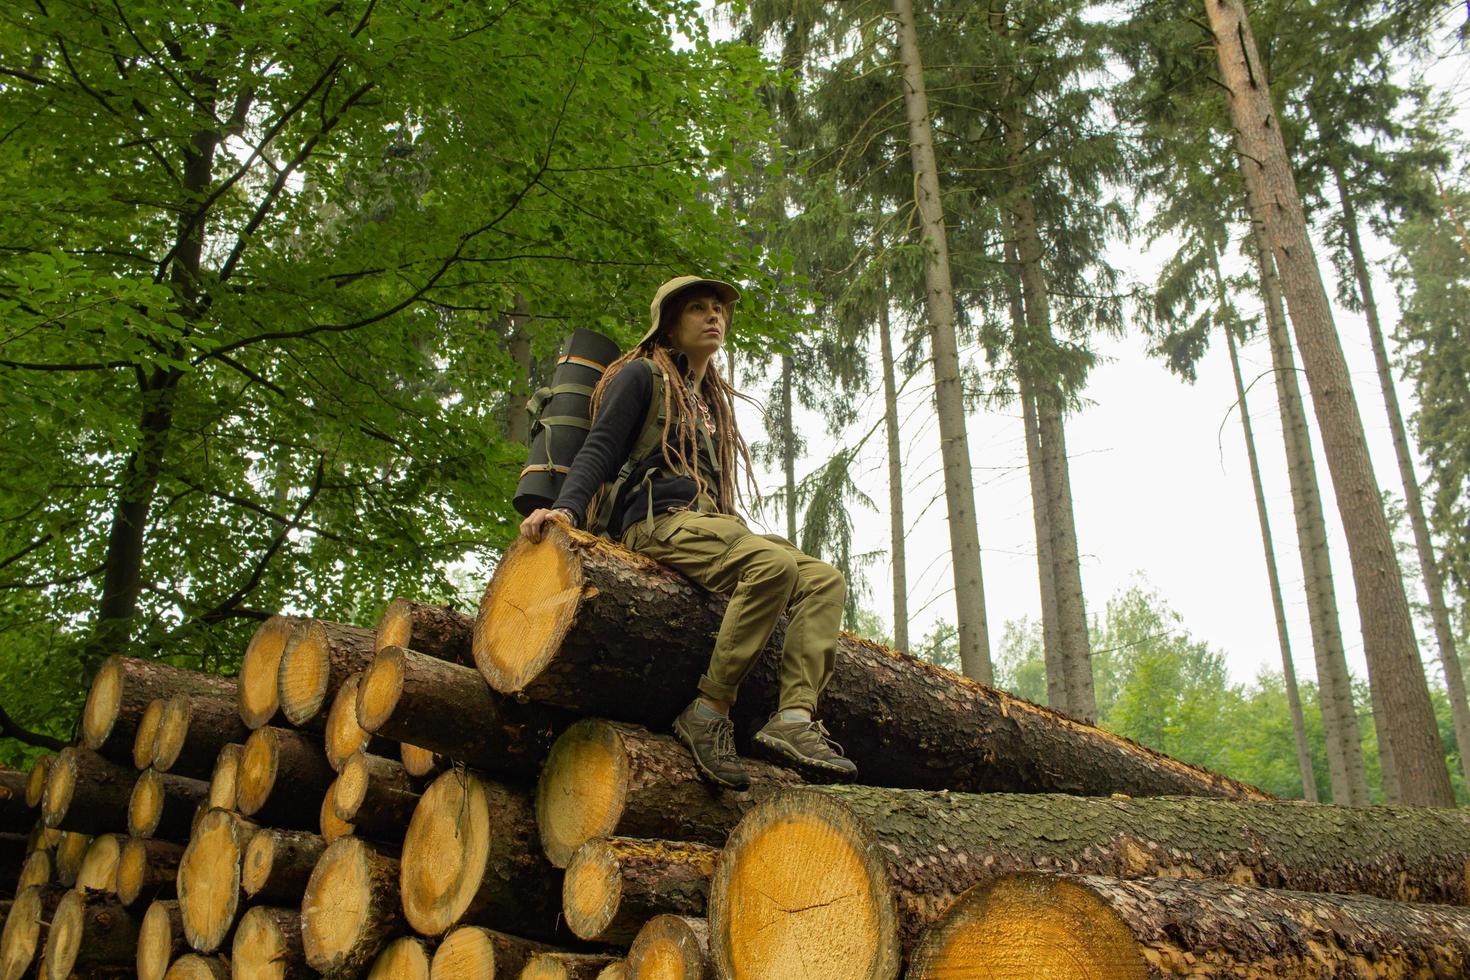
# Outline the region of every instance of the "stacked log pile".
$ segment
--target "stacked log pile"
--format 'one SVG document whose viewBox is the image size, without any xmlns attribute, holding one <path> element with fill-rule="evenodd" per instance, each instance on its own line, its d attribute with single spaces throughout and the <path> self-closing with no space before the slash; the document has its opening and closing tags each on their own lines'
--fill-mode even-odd
<svg viewBox="0 0 1470 980">
<path fill-rule="evenodd" d="M 80 722 L 81 741 L 23 774 L 0 772 L 0 980 L 33 976 L 555 978 L 567 980 L 963 977 L 1350 976 L 1470 976 L 1470 821 L 1459 812 L 1290 803 L 854 637 L 843 637 L 822 716 L 859 766 L 861 786 L 808 785 L 793 771 L 750 759 L 751 789 L 738 793 L 710 788 L 667 730 L 702 670 L 725 603 L 652 562 L 581 534 L 555 531 L 540 545 L 516 544 L 499 565 L 474 620 L 447 609 L 394 599 L 374 629 L 283 615 L 264 621 L 246 649 L 239 678 L 218 678 L 153 662 L 114 657 L 97 673 Z M 778 635 L 742 690 L 735 716 L 742 749 L 774 701 Z"/>
</svg>

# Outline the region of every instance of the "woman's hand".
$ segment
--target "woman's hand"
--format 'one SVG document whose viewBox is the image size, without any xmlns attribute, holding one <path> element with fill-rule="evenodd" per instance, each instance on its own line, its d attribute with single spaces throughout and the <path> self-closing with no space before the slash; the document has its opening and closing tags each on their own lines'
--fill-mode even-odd
<svg viewBox="0 0 1470 980">
<path fill-rule="evenodd" d="M 533 543 L 539 543 L 544 535 L 547 525 L 551 523 L 557 523 L 567 527 L 573 527 L 572 514 L 564 508 L 553 509 L 539 508 L 526 517 L 520 525 L 521 534 Z"/>
</svg>

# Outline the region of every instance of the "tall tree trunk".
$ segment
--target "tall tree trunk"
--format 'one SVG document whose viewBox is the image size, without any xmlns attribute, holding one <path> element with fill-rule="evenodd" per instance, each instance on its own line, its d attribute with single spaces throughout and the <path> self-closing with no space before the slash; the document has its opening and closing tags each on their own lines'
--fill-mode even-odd
<svg viewBox="0 0 1470 980">
<path fill-rule="evenodd" d="M 1264 203 L 1262 214 L 1302 356 L 1347 537 L 1371 685 L 1381 694 L 1385 717 L 1380 730 L 1388 736 L 1398 772 L 1402 803 L 1453 807 L 1454 800 L 1394 550 L 1350 380 L 1258 54 L 1240 0 L 1204 0 L 1233 120 L 1244 157 L 1247 183 L 1256 185 L 1255 199 Z"/>
<path fill-rule="evenodd" d="M 935 379 L 935 392 L 945 484 L 957 612 L 956 624 L 963 674 L 988 685 L 993 680 L 972 472 L 962 389 L 947 242 L 928 105 L 911 0 L 895 0 L 903 89 L 915 182 L 915 195 L 927 257 L 925 265 L 926 297 Z"/>
<path fill-rule="evenodd" d="M 1296 532 L 1310 624 L 1333 802 L 1346 805 L 1367 805 L 1369 798 L 1357 715 L 1345 653 L 1328 548 L 1325 519 L 1302 397 L 1279 285 L 1263 225 L 1258 219 L 1251 219 L 1252 249 L 1260 279 L 1293 503 Z M 1259 206 L 1252 204 L 1252 213 L 1259 213 Z"/>
<path fill-rule="evenodd" d="M 518 374 L 508 394 L 506 406 L 505 432 L 508 441 L 529 446 L 530 436 L 530 421 L 527 408 L 532 385 L 531 381 L 534 367 L 528 324 L 530 319 L 527 303 L 523 295 L 517 292 L 513 301 L 513 309 L 509 316 L 510 334 L 510 352 L 512 360 L 518 367 Z"/>
<path fill-rule="evenodd" d="M 1043 655 L 1046 677 L 1048 706 L 1063 712 L 1070 712 L 1067 698 L 1065 665 L 1062 659 L 1058 631 L 1055 580 L 1053 573 L 1052 532 L 1048 502 L 1050 498 L 1042 456 L 1034 389 L 1023 366 L 1017 363 L 1018 400 L 1021 404 L 1032 504 L 1033 524 L 1036 543 L 1042 629 Z M 1003 210 L 1001 216 L 1009 275 L 1007 285 L 1009 311 L 1014 335 L 1019 338 L 1027 332 L 1021 293 L 1019 263 L 1010 213 Z"/>
<path fill-rule="evenodd" d="M 880 269 L 878 325 L 882 366 L 888 463 L 894 645 L 898 650 L 909 651 L 907 595 L 907 578 L 901 454 L 895 370 L 886 284 L 886 273 Z"/>
<path fill-rule="evenodd" d="M 1292 656 L 1288 628 L 1256 446 L 1248 406 L 1247 395 L 1241 372 L 1235 335 L 1227 321 L 1223 325 L 1241 419 L 1268 577 L 1268 581 L 1283 667 L 1284 684 L 1293 728 L 1299 771 L 1302 781 L 1304 798 L 1310 802 L 1318 802 L 1318 795 Z M 1225 284 L 1219 268 L 1218 253 L 1211 246 L 1211 258 L 1218 297 L 1223 307 L 1225 300 Z"/>
<path fill-rule="evenodd" d="M 793 412 L 794 407 L 793 388 L 794 365 L 791 356 L 783 354 L 781 358 L 781 391 L 783 408 L 781 422 L 781 448 L 785 486 L 786 538 L 793 542 L 797 541 L 795 458 L 796 454 Z"/>
<path fill-rule="evenodd" d="M 1359 298 L 1364 311 L 1401 479 L 1446 685 L 1463 770 L 1470 781 L 1470 707 L 1467 703 L 1464 677 L 1444 596 L 1444 588 L 1429 532 L 1407 432 L 1397 396 L 1369 271 L 1362 249 L 1356 209 L 1341 167 L 1334 164 L 1333 172 L 1341 203 L 1345 235 L 1352 261 Z"/>
<path fill-rule="evenodd" d="M 1065 676 L 1068 714 L 1091 722 L 1096 719 L 1096 706 L 1065 441 L 1062 392 L 1047 378 L 1033 377 L 1038 434 L 1045 477 L 1048 522 L 1051 533 L 1052 579 L 1055 597 L 1058 647 Z M 1003 86 L 1001 120 L 1004 126 L 1010 194 L 1008 204 L 1016 240 L 1026 332 L 1017 349 L 1024 361 L 1029 351 L 1051 348 L 1049 298 L 1041 261 L 1043 252 L 1029 174 L 1025 164 L 1026 134 L 1022 98 L 1008 76 Z M 1004 0 L 991 5 L 989 16 L 991 29 L 1001 38 L 1008 32 Z"/>
</svg>

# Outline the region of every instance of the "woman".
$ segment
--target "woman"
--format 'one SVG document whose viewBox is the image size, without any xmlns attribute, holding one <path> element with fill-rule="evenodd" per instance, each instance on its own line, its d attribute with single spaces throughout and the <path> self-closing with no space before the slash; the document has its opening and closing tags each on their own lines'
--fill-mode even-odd
<svg viewBox="0 0 1470 980">
<path fill-rule="evenodd" d="M 780 536 L 756 534 L 736 512 L 736 464 L 752 469 L 746 446 L 736 427 L 732 387 L 720 377 L 714 361 L 725 340 L 739 293 L 730 283 L 688 275 L 663 283 L 650 306 L 650 328 L 634 349 L 609 366 L 592 394 L 593 425 L 552 508 L 535 510 L 520 526 L 525 537 L 538 542 L 550 521 L 584 527 L 589 510 L 616 540 L 677 570 L 705 588 L 731 596 L 707 670 L 698 685 L 698 694 L 673 724 L 706 779 L 739 790 L 750 783 L 734 749 L 730 711 L 739 686 L 770 637 L 782 611 L 790 611 L 780 667 L 780 700 L 776 711 L 754 739 L 761 751 L 819 777 L 853 778 L 857 770 L 812 716 L 819 694 L 831 676 L 846 592 L 845 579 L 832 566 L 806 555 Z M 646 425 L 656 406 L 663 419 Z"/>
</svg>

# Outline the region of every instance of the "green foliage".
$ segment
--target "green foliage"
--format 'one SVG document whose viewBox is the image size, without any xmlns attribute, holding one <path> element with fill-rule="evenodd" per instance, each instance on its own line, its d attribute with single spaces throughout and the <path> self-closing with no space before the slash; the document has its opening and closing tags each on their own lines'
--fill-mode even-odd
<svg viewBox="0 0 1470 980">
<path fill-rule="evenodd" d="M 501 438 L 506 393 L 526 378 L 509 354 L 507 313 L 524 301 L 538 357 L 578 324 L 633 338 L 653 284 L 672 271 L 704 270 L 742 280 L 756 309 L 771 290 L 736 214 L 712 205 L 713 177 L 742 170 L 768 133 L 757 91 L 769 75 L 757 51 L 710 40 L 696 6 L 683 0 L 382 5 L 362 0 L 320 8 L 271 0 L 248 4 L 147 2 L 11 6 L 0 17 L 0 191 L 7 203 L 0 250 L 0 454 L 10 461 L 0 479 L 0 699 L 24 725 L 66 735 L 91 666 L 117 650 L 229 671 L 259 619 L 281 609 L 370 624 L 392 594 L 470 604 L 448 575 L 455 563 L 491 564 L 517 526 L 508 503 L 524 449 Z M 745 316 L 737 342 L 762 347 L 763 318 Z"/>
</svg>

